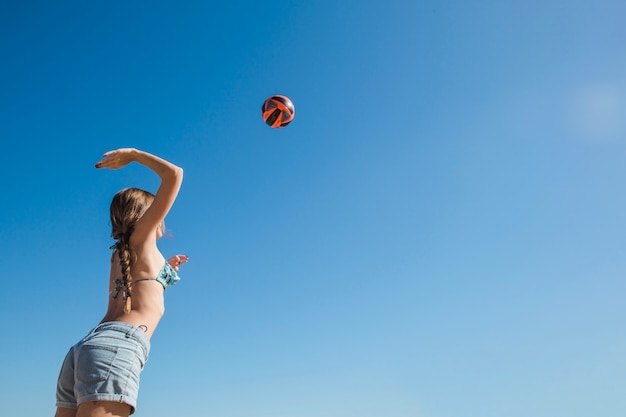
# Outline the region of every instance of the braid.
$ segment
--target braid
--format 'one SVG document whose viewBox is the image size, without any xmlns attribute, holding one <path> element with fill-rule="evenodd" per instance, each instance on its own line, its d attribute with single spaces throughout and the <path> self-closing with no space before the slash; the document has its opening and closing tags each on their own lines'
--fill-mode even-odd
<svg viewBox="0 0 626 417">
<path fill-rule="evenodd" d="M 134 230 L 136 222 L 141 218 L 154 199 L 154 195 L 148 192 L 134 188 L 127 188 L 117 193 L 114 197 L 111 203 L 110 211 L 112 231 L 111 236 L 117 241 L 111 248 L 118 254 L 122 275 L 121 279 L 115 281 L 116 286 L 113 297 L 114 300 L 123 289 L 124 301 L 124 312 L 128 314 L 131 310 L 132 280 L 130 269 L 135 256 L 134 252 L 129 244 L 131 234 Z"/>
<path fill-rule="evenodd" d="M 130 271 L 131 258 L 132 254 L 132 250 L 128 244 L 125 238 L 119 241 L 118 255 L 120 260 L 120 264 L 122 272 L 122 283 L 124 291 L 125 297 L 124 313 L 129 313 L 131 309 L 132 283 L 132 279 Z"/>
<path fill-rule="evenodd" d="M 122 275 L 122 280 L 116 280 L 116 291 L 113 297 L 115 299 L 120 291 L 123 290 L 123 297 L 125 301 L 124 310 L 125 314 L 131 311 L 132 279 L 130 271 L 131 261 L 134 256 L 132 249 L 128 243 L 130 235 L 132 231 L 128 231 L 124 233 L 115 234 L 114 238 L 118 241 L 110 247 L 118 254 Z"/>
</svg>

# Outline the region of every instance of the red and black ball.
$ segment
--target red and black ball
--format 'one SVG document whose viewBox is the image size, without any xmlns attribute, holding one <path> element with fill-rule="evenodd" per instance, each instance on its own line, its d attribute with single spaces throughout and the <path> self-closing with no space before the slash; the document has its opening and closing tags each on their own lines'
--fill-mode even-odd
<svg viewBox="0 0 626 417">
<path fill-rule="evenodd" d="M 281 128 L 286 126 L 294 119 L 295 113 L 295 107 L 288 97 L 280 95 L 274 95 L 265 100 L 261 110 L 262 116 L 267 125 L 273 128 Z"/>
</svg>

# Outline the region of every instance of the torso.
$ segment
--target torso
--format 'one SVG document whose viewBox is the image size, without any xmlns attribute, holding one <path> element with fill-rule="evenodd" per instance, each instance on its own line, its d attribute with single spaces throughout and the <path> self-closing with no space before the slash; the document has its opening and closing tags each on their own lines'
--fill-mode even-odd
<svg viewBox="0 0 626 417">
<path fill-rule="evenodd" d="M 117 252 L 111 257 L 109 284 L 109 297 L 107 313 L 101 322 L 118 321 L 128 323 L 142 328 L 150 339 L 164 313 L 164 287 L 158 282 L 153 280 L 159 273 L 165 261 L 158 249 L 147 255 L 142 253 L 137 254 L 136 260 L 131 266 L 131 275 L 133 280 L 146 280 L 134 283 L 132 287 L 131 311 L 127 313 L 123 312 L 125 302 L 123 289 L 115 299 L 111 298 L 116 290 L 115 280 L 123 278 Z"/>
</svg>

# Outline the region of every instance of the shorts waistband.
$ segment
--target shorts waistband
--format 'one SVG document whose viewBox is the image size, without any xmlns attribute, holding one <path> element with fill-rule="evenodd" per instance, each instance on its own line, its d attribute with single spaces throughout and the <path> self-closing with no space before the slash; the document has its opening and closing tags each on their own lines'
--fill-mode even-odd
<svg viewBox="0 0 626 417">
<path fill-rule="evenodd" d="M 119 332 L 124 334 L 126 338 L 132 338 L 136 340 L 141 344 L 142 344 L 147 354 L 150 349 L 150 341 L 146 334 L 144 330 L 137 326 L 128 323 L 122 322 L 106 322 L 100 324 L 93 329 L 90 333 L 88 337 L 103 331 L 114 331 Z"/>
</svg>

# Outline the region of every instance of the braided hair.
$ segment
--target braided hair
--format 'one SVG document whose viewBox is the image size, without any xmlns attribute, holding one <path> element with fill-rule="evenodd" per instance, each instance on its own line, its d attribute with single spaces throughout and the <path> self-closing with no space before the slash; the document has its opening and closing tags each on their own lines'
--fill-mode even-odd
<svg viewBox="0 0 626 417">
<path fill-rule="evenodd" d="M 131 311 L 132 279 L 130 271 L 131 265 L 134 260 L 135 255 L 129 243 L 136 224 L 154 200 L 154 195 L 146 191 L 136 188 L 127 188 L 120 191 L 114 196 L 110 206 L 110 218 L 112 230 L 111 237 L 117 241 L 110 247 L 118 256 L 120 262 L 122 277 L 116 279 L 115 283 L 116 287 L 112 297 L 114 300 L 118 296 L 120 291 L 123 291 L 124 301 L 124 312 L 127 313 Z"/>
</svg>

